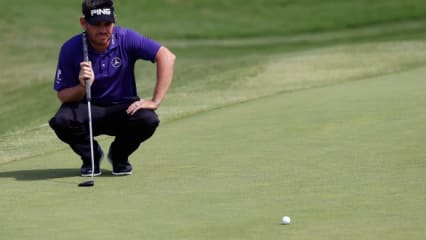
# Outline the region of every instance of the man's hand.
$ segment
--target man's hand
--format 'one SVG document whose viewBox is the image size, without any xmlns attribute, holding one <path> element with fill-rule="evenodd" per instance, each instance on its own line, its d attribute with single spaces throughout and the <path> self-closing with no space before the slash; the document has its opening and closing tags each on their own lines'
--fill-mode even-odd
<svg viewBox="0 0 426 240">
<path fill-rule="evenodd" d="M 85 87 L 86 79 L 89 79 L 90 81 L 90 87 L 93 83 L 95 78 L 95 75 L 93 71 L 91 62 L 90 61 L 88 62 L 81 62 L 80 65 L 80 69 L 79 78 L 80 84 L 84 87 Z"/>
<path fill-rule="evenodd" d="M 128 108 L 126 111 L 128 115 L 133 115 L 140 109 L 148 109 L 155 110 L 158 108 L 158 104 L 153 101 L 149 100 L 142 100 L 141 98 L 141 100 L 133 102 Z"/>
</svg>

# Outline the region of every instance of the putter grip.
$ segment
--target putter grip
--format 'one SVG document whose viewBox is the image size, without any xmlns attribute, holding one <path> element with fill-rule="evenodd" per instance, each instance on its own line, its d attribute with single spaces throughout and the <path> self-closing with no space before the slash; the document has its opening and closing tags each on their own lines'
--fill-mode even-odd
<svg viewBox="0 0 426 240">
<path fill-rule="evenodd" d="M 82 38 L 83 52 L 84 61 L 87 62 L 89 61 L 88 53 L 88 49 L 86 33 L 87 32 L 83 32 L 82 34 Z M 90 79 L 85 79 L 86 93 L 86 97 L 88 101 L 92 100 L 91 99 Z"/>
<path fill-rule="evenodd" d="M 85 81 L 86 91 L 86 97 L 89 102 L 91 99 L 91 92 L 90 83 L 90 79 L 86 79 Z"/>
<path fill-rule="evenodd" d="M 86 33 L 84 32 L 82 33 L 82 37 L 83 53 L 84 61 L 88 62 L 89 61 L 88 52 L 88 47 Z"/>
</svg>

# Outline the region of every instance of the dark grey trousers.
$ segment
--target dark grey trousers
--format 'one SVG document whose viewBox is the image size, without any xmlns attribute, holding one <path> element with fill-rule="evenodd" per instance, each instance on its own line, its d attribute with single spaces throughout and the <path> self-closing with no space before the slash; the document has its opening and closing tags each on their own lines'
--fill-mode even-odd
<svg viewBox="0 0 426 240">
<path fill-rule="evenodd" d="M 114 163 L 126 163 L 130 155 L 139 147 L 141 143 L 150 138 L 154 133 L 159 123 L 158 115 L 152 110 L 141 109 L 133 115 L 127 115 L 126 110 L 131 103 L 121 104 L 107 106 L 91 104 L 93 136 L 104 135 L 116 136 L 110 147 L 110 155 Z M 90 163 L 91 159 L 90 148 L 88 109 L 87 103 L 83 102 L 77 103 L 63 103 L 55 115 L 49 122 L 49 124 L 59 138 L 70 146 L 74 152 L 79 155 L 84 163 Z M 94 139 L 94 156 L 95 160 L 99 160 L 101 153 L 99 145 Z"/>
</svg>

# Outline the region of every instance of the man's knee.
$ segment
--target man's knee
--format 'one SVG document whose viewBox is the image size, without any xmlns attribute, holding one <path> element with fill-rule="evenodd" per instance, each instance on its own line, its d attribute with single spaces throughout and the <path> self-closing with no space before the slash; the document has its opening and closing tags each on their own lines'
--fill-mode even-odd
<svg viewBox="0 0 426 240">
<path fill-rule="evenodd" d="M 67 128 L 68 122 L 67 120 L 59 117 L 54 117 L 50 119 L 49 124 L 52 129 L 56 131 L 57 130 L 63 129 Z"/>
<path fill-rule="evenodd" d="M 74 119 L 70 116 L 64 115 L 57 115 L 53 117 L 49 122 L 50 127 L 55 130 L 62 130 L 79 128 L 84 124 L 80 123 L 79 123 Z"/>
<path fill-rule="evenodd" d="M 76 139 L 81 139 L 85 137 L 87 132 L 86 128 L 83 123 L 80 123 L 74 120 L 72 117 L 64 115 L 57 115 L 50 119 L 49 124 L 50 126 L 54 131 L 58 137 L 60 139 L 65 142 L 69 143 L 70 142 L 76 141 Z"/>
<path fill-rule="evenodd" d="M 154 129 L 158 126 L 160 121 L 159 120 L 158 116 L 153 110 L 149 110 L 144 109 L 137 111 L 133 117 L 131 118 L 131 122 L 140 126 L 144 126 L 144 128 L 149 128 Z"/>
</svg>

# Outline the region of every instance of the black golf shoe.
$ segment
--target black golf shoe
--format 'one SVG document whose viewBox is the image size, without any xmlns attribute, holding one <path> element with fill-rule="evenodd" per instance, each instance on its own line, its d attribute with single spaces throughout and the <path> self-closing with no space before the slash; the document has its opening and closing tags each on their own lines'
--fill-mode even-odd
<svg viewBox="0 0 426 240">
<path fill-rule="evenodd" d="M 131 164 L 127 162 L 128 163 L 120 163 L 113 165 L 113 168 L 112 175 L 117 176 L 131 175 L 132 173 L 132 168 Z"/>
<path fill-rule="evenodd" d="M 116 176 L 120 176 L 131 175 L 132 173 L 132 167 L 130 163 L 128 161 L 124 162 L 117 162 L 113 161 L 111 155 L 111 151 L 109 151 L 107 157 L 109 162 L 110 162 L 113 167 L 112 175 Z"/>
<path fill-rule="evenodd" d="M 100 157 L 94 161 L 95 169 L 94 176 L 99 176 L 103 173 L 102 172 L 100 168 L 100 164 L 104 156 L 102 149 L 99 146 L 98 149 L 98 154 L 100 151 Z M 92 174 L 92 169 L 91 162 L 87 162 L 89 163 L 83 163 L 83 165 L 81 167 L 81 176 L 84 177 L 90 177 Z"/>
<path fill-rule="evenodd" d="M 84 177 L 90 177 L 92 174 L 92 168 L 90 163 L 88 164 L 83 164 L 81 168 L 81 176 Z M 94 176 L 100 176 L 102 173 L 99 167 L 99 164 L 97 167 L 95 163 L 95 169 Z"/>
</svg>

